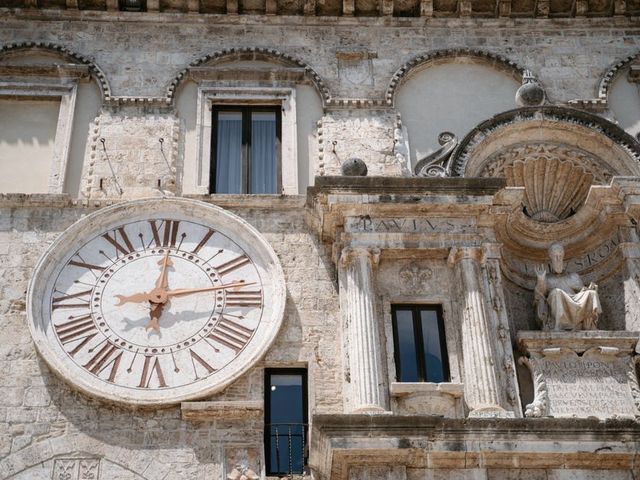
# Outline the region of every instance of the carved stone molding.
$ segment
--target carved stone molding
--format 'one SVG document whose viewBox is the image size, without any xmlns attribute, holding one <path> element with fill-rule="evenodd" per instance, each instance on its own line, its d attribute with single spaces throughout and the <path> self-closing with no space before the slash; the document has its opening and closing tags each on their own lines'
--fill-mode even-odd
<svg viewBox="0 0 640 480">
<path fill-rule="evenodd" d="M 97 64 L 91 58 L 83 56 L 62 45 L 48 42 L 21 42 L 0 46 L 0 58 L 15 52 L 26 51 L 39 51 L 57 52 L 75 63 L 79 63 L 87 66 L 96 79 L 100 88 L 104 102 L 108 101 L 111 96 L 111 91 L 108 80 L 103 72 Z"/>
<path fill-rule="evenodd" d="M 191 74 L 191 70 L 200 68 L 206 65 L 216 65 L 223 62 L 242 61 L 260 61 L 275 62 L 283 65 L 302 69 L 311 82 L 315 87 L 322 100 L 324 107 L 333 102 L 328 88 L 320 76 L 307 64 L 285 53 L 275 49 L 250 47 L 241 47 L 236 48 L 224 49 L 204 56 L 194 61 L 186 68 L 180 71 L 169 84 L 166 91 L 166 96 L 167 102 L 172 103 L 175 97 L 175 93 L 180 83 L 184 81 Z"/>
<path fill-rule="evenodd" d="M 509 73 L 519 82 L 522 80 L 525 68 L 519 65 L 515 62 L 503 56 L 484 50 L 464 48 L 452 48 L 432 51 L 426 54 L 417 56 L 402 65 L 393 75 L 385 94 L 385 101 L 388 106 L 393 106 L 398 88 L 415 72 L 437 62 L 448 61 L 453 61 L 457 59 L 465 58 L 491 64 L 491 65 Z"/>
<path fill-rule="evenodd" d="M 501 162 L 504 155 L 503 165 L 509 159 L 515 160 L 524 153 L 536 153 L 532 151 L 506 153 L 513 149 L 522 148 L 522 138 L 527 138 L 530 145 L 549 144 L 564 147 L 564 151 L 557 152 L 566 156 L 577 164 L 587 163 L 584 167 L 604 182 L 616 175 L 640 175 L 640 144 L 631 136 L 618 126 L 601 117 L 586 112 L 565 107 L 549 106 L 528 107 L 507 111 L 481 123 L 466 136 L 452 154 L 451 163 L 452 175 L 469 177 L 480 176 L 503 176 Z M 496 166 L 489 165 L 497 162 Z"/>
</svg>

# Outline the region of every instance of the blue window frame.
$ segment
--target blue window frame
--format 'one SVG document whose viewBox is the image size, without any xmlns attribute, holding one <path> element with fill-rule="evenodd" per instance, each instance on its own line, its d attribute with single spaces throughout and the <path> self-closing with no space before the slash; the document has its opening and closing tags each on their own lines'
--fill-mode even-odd
<svg viewBox="0 0 640 480">
<path fill-rule="evenodd" d="M 266 469 L 268 475 L 276 475 L 299 474 L 303 473 L 306 464 L 307 438 L 307 374 L 305 369 L 266 369 L 265 374 L 265 441 Z"/>
</svg>

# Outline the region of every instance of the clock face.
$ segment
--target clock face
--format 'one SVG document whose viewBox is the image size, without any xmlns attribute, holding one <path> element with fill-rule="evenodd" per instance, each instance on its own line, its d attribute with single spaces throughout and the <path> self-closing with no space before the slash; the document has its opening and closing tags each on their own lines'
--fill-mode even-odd
<svg viewBox="0 0 640 480">
<path fill-rule="evenodd" d="M 173 199 L 131 202 L 100 211 L 81 220 L 64 233 L 41 259 L 30 285 L 29 300 L 31 330 L 39 350 L 54 370 L 85 392 L 119 402 L 142 404 L 172 403 L 214 392 L 226 386 L 254 364 L 270 345 L 281 323 L 284 305 L 284 284 L 277 258 L 260 234 L 242 220 L 218 208 L 197 202 Z"/>
</svg>

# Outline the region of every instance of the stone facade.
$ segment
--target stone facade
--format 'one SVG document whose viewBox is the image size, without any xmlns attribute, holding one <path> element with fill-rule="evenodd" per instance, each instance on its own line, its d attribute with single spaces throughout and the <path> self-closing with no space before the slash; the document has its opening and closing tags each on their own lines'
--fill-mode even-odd
<svg viewBox="0 0 640 480">
<path fill-rule="evenodd" d="M 416 480 L 418 479 L 631 479 L 639 477 L 640 391 L 636 362 L 640 337 L 640 30 L 637 1 L 580 2 L 570 8 L 557 1 L 147 1 L 144 12 L 119 11 L 118 2 L 0 0 L 0 100 L 54 99 L 61 103 L 49 172 L 31 170 L 26 164 L 5 170 L 20 193 L 0 193 L 0 479 L 248 479 L 265 477 L 265 369 L 306 368 L 308 431 L 303 478 Z M 40 356 L 28 330 L 26 295 L 38 259 L 73 222 L 114 204 L 161 197 L 216 204 L 252 224 L 275 252 L 285 274 L 286 304 L 282 325 L 268 352 L 235 382 L 217 394 L 153 408 L 124 407 L 74 391 Z M 281 105 L 280 191 L 259 195 L 209 194 L 212 124 L 210 110 L 215 105 Z M 547 263 L 547 248 L 561 242 L 566 252 L 566 271 L 596 285 L 602 311 L 596 330 L 542 332 L 535 311 L 536 267 Z M 436 306 L 441 316 L 447 378 L 442 382 L 402 382 L 394 327 L 397 306 Z M 10 119 L 0 118 L 0 164 L 5 150 L 19 156 L 23 143 L 48 140 L 27 127 L 20 140 L 2 134 Z M 514 94 L 527 72 L 544 93 L 545 103 L 517 108 Z M 439 117 L 450 116 L 455 143 L 440 144 L 415 132 L 440 130 Z M 438 84 L 442 104 L 425 104 L 416 93 L 413 110 L 396 99 Z M 490 68 L 503 82 L 483 101 L 473 102 Z M 368 176 L 341 176 L 343 162 L 358 157 L 367 165 Z M 424 178 L 413 174 L 420 150 L 439 166 Z M 20 190 L 24 177 L 42 174 L 47 191 Z M 609 99 L 625 98 L 635 117 Z M 459 78 L 455 66 L 478 77 Z"/>
</svg>

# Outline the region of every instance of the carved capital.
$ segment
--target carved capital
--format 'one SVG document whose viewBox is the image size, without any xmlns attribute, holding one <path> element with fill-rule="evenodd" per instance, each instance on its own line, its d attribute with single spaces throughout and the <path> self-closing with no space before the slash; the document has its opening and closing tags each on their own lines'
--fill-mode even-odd
<svg viewBox="0 0 640 480">
<path fill-rule="evenodd" d="M 470 259 L 479 264 L 483 264 L 485 260 L 485 253 L 483 249 L 479 247 L 452 247 L 449 254 L 447 261 L 448 265 L 452 268 L 459 262 L 466 259 Z"/>
<path fill-rule="evenodd" d="M 502 256 L 502 243 L 483 243 L 482 246 L 484 256 L 483 261 L 494 259 L 495 260 L 500 260 Z"/>
<path fill-rule="evenodd" d="M 380 249 L 376 248 L 356 247 L 345 247 L 341 253 L 339 265 L 344 268 L 349 266 L 356 258 L 362 258 L 364 257 L 368 259 L 373 267 L 377 267 L 379 263 Z"/>
</svg>

